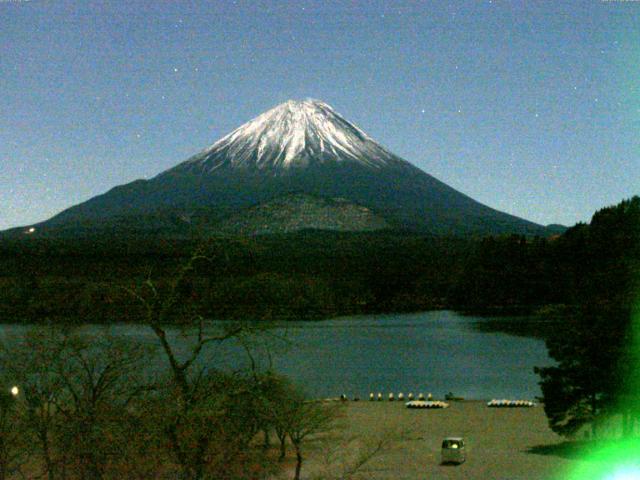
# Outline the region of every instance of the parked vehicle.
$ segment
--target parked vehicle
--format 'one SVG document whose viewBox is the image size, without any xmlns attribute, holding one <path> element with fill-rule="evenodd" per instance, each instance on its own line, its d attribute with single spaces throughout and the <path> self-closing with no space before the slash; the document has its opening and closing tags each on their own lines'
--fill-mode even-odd
<svg viewBox="0 0 640 480">
<path fill-rule="evenodd" d="M 461 464 L 466 460 L 465 443 L 463 437 L 447 437 L 442 441 L 441 460 L 442 465 L 450 463 L 457 464 Z"/>
</svg>

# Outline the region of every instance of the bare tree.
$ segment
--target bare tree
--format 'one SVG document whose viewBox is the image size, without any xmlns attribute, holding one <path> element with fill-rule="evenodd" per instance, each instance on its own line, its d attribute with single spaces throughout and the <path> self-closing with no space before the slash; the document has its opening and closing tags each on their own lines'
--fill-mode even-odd
<svg viewBox="0 0 640 480">
<path fill-rule="evenodd" d="M 311 436 L 327 432 L 331 429 L 341 409 L 341 405 L 305 400 L 303 396 L 299 394 L 290 399 L 288 406 L 285 410 L 288 419 L 286 428 L 287 434 L 293 446 L 296 456 L 296 462 L 294 480 L 299 480 L 302 466 L 304 458 L 303 455 L 304 446 Z"/>
<path fill-rule="evenodd" d="M 259 397 L 259 404 L 257 408 L 258 414 L 263 419 L 262 424 L 265 431 L 265 436 L 271 429 L 275 432 L 278 442 L 279 455 L 277 459 L 281 462 L 286 458 L 286 447 L 291 418 L 289 413 L 296 407 L 293 402 L 297 401 L 299 393 L 287 378 L 269 372 L 261 378 L 261 393 Z"/>
<path fill-rule="evenodd" d="M 8 480 L 12 474 L 20 472 L 20 468 L 25 456 L 24 448 L 26 443 L 22 437 L 20 429 L 17 423 L 18 419 L 17 409 L 18 410 L 17 400 L 9 390 L 9 386 L 5 382 L 0 382 L 0 416 L 0 480 Z"/>
<path fill-rule="evenodd" d="M 345 438 L 337 435 L 329 437 L 323 442 L 322 451 L 323 466 L 321 471 L 315 473 L 310 477 L 314 480 L 353 480 L 371 477 L 371 464 L 390 450 L 399 436 L 391 432 L 384 432 L 372 438 L 363 439 L 357 436 Z"/>
<path fill-rule="evenodd" d="M 64 385 L 56 370 L 60 363 L 65 341 L 60 330 L 48 326 L 26 332 L 21 338 L 13 338 L 10 344 L 3 344 L 0 349 L 0 357 L 5 373 L 15 385 L 19 385 L 21 399 L 23 403 L 20 411 L 22 434 L 32 439 L 33 453 L 41 456 L 45 474 L 49 480 L 54 480 L 57 476 L 59 459 L 54 445 L 60 418 L 55 413 L 54 398 L 61 396 Z"/>
<path fill-rule="evenodd" d="M 21 433 L 34 440 L 32 444 L 41 458 L 44 471 L 48 479 L 65 478 L 68 474 L 81 479 L 102 479 L 114 458 L 119 458 L 128 435 L 126 407 L 140 389 L 139 373 L 142 361 L 148 350 L 108 336 L 91 336 L 51 327 L 30 331 L 12 346 L 2 348 L 1 357 L 7 373 L 20 388 L 21 398 L 20 409 Z"/>
<path fill-rule="evenodd" d="M 148 352 L 138 346 L 134 348 L 123 340 L 107 336 L 74 336 L 68 338 L 63 362 L 59 363 L 58 372 L 65 387 L 66 398 L 53 400 L 58 411 L 64 418 L 63 440 L 67 451 L 75 462 L 81 479 L 101 480 L 104 476 L 106 467 L 114 458 L 118 458 L 122 453 L 122 448 L 126 443 L 127 430 L 126 426 L 127 414 L 126 407 L 134 396 L 142 390 L 141 383 L 138 377 L 144 359 Z"/>
<path fill-rule="evenodd" d="M 165 433 L 168 438 L 174 458 L 180 466 L 183 478 L 197 480 L 203 478 L 208 465 L 213 464 L 211 453 L 214 443 L 228 437 L 225 433 L 232 423 L 221 421 L 223 417 L 229 421 L 229 394 L 220 395 L 220 386 L 201 368 L 197 367 L 197 361 L 208 344 L 217 344 L 251 334 L 257 327 L 244 322 L 226 322 L 215 325 L 207 322 L 192 301 L 191 278 L 198 265 L 212 262 L 210 258 L 200 248 L 179 271 L 176 277 L 166 289 L 162 290 L 149 278 L 140 289 L 131 292 L 144 307 L 145 322 L 156 336 L 169 367 L 172 397 L 171 407 L 165 414 Z M 172 344 L 167 325 L 180 325 L 184 334 L 190 335 L 192 342 L 187 352 L 179 355 L 176 346 Z M 244 387 L 238 391 L 230 390 L 233 397 L 240 398 Z"/>
</svg>

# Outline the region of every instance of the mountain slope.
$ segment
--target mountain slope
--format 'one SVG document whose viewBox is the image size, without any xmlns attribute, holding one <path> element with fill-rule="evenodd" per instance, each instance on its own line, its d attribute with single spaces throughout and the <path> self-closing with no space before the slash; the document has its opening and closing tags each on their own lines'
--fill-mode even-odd
<svg viewBox="0 0 640 480">
<path fill-rule="evenodd" d="M 198 154 L 149 180 L 139 180 L 113 189 L 67 210 L 38 226 L 40 231 L 71 231 L 75 229 L 90 230 L 108 225 L 110 229 L 135 224 L 152 224 L 154 232 L 161 233 L 167 224 L 181 218 L 194 218 L 194 212 L 208 212 L 207 230 L 215 231 L 218 224 L 241 209 L 262 204 L 292 193 L 301 193 L 329 199 L 340 198 L 372 210 L 386 222 L 399 228 L 435 234 L 451 234 L 456 235 L 514 233 L 545 235 L 544 227 L 490 208 L 455 190 L 385 149 L 323 102 L 306 100 L 300 102 L 290 101 L 273 108 L 238 128 Z"/>
<path fill-rule="evenodd" d="M 371 231 L 387 229 L 391 226 L 382 218 L 367 208 L 339 198 L 331 199 L 304 194 L 291 194 L 251 207 L 241 210 L 219 224 L 216 229 L 222 233 L 241 235 L 250 235 L 293 232 L 306 229 L 340 231 Z"/>
</svg>

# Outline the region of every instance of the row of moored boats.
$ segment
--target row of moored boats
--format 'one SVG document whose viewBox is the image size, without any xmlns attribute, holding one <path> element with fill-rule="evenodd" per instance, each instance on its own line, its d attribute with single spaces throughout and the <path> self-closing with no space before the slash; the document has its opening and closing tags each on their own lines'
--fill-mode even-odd
<svg viewBox="0 0 640 480">
<path fill-rule="evenodd" d="M 523 400 L 494 399 L 493 399 L 487 403 L 487 407 L 498 408 L 504 408 L 525 407 L 534 407 L 535 403 L 531 401 Z"/>
</svg>

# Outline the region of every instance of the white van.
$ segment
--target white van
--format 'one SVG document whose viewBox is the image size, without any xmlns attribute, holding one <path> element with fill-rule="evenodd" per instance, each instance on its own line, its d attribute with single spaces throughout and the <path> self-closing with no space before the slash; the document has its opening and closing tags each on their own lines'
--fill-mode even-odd
<svg viewBox="0 0 640 480">
<path fill-rule="evenodd" d="M 445 464 L 450 463 L 461 464 L 466 460 L 465 445 L 463 437 L 447 437 L 442 441 L 441 459 L 441 463 Z"/>
</svg>

